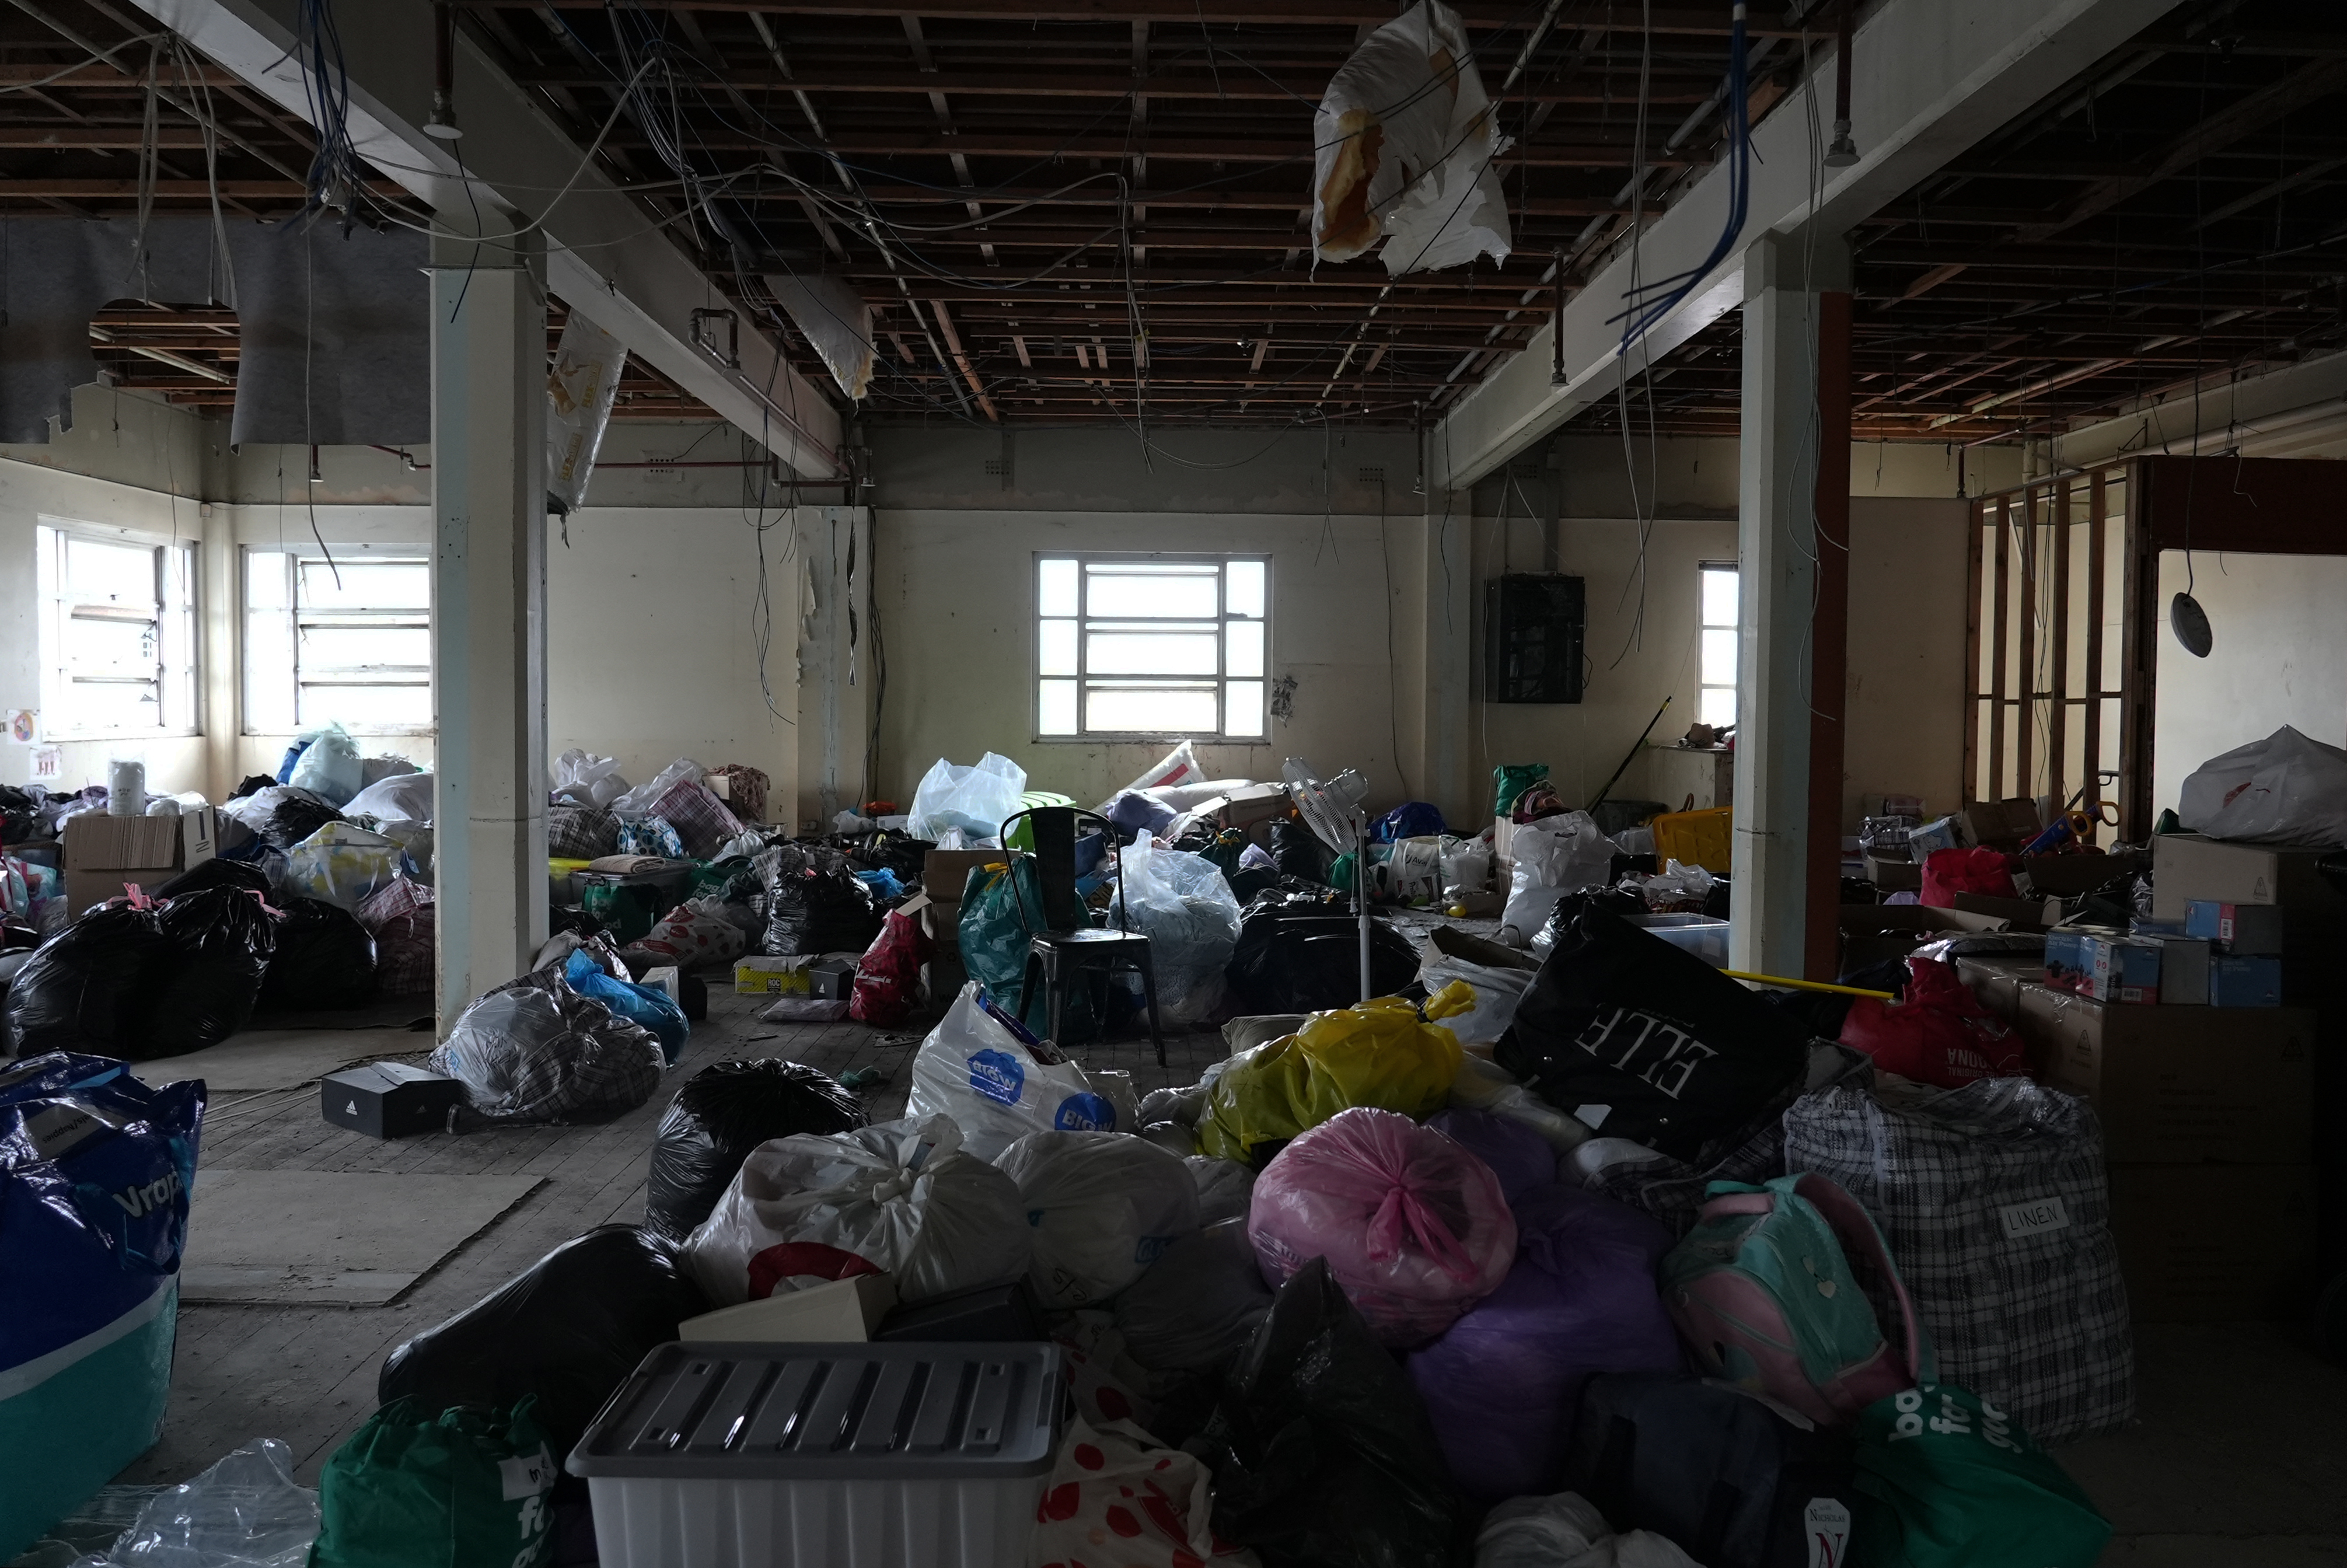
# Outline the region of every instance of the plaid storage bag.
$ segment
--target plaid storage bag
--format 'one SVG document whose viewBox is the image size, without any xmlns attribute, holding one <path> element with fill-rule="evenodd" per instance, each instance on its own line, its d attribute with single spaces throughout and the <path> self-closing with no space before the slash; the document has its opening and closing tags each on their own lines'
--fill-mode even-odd
<svg viewBox="0 0 2347 1568">
<path fill-rule="evenodd" d="M 1834 1086 L 1799 1098 L 1785 1114 L 1787 1168 L 1827 1176 L 1854 1195 L 1877 1220 L 1938 1357 L 1939 1374 L 2011 1414 L 2044 1443 L 2061 1443 L 2117 1430 L 2134 1414 L 2132 1329 L 2109 1215 L 2099 1124 L 2086 1102 L 2023 1079 L 2003 1077 L 1945 1091 L 1918 1085 Z M 1860 1266 L 1860 1282 L 1880 1302 L 1876 1283 Z"/>
</svg>

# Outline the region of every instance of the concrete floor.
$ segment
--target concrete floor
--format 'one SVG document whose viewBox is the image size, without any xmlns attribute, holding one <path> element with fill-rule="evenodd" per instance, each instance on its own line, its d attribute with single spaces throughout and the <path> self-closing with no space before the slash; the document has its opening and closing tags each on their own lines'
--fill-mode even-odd
<svg viewBox="0 0 2347 1568">
<path fill-rule="evenodd" d="M 187 1479 L 234 1447 L 268 1435 L 290 1443 L 304 1483 L 374 1409 L 376 1372 L 393 1346 L 484 1296 L 562 1241 L 599 1224 L 640 1220 L 651 1134 L 675 1085 L 704 1065 L 731 1056 L 788 1055 L 832 1072 L 874 1065 L 891 1076 L 866 1098 L 876 1121 L 902 1113 L 917 1032 L 756 1021 L 758 1000 L 712 989 L 710 1015 L 649 1104 L 601 1127 L 478 1130 L 383 1143 L 323 1122 L 314 1085 L 215 1094 L 204 1134 L 203 1164 L 212 1169 L 434 1173 L 493 1173 L 543 1177 L 537 1189 L 387 1306 L 185 1305 L 163 1439 L 88 1510 L 73 1545 L 102 1547 L 149 1488 Z M 2301 1568 L 2347 1562 L 2347 1370 L 2321 1359 L 2285 1325 L 2140 1327 L 2139 1419 L 2126 1433 L 2063 1449 L 2058 1456 L 2117 1527 L 2105 1563 L 2127 1568 Z M 1223 1051 L 1217 1033 L 1180 1033 L 1169 1040 L 1169 1067 L 1159 1069 L 1144 1038 L 1125 1038 L 1079 1054 L 1086 1064 L 1133 1071 L 1139 1091 L 1191 1081 Z M 354 1061 L 416 1050 L 418 1037 L 373 1030 L 356 1037 Z M 20 1560 L 19 1568 L 61 1568 L 72 1554 L 55 1547 Z"/>
</svg>

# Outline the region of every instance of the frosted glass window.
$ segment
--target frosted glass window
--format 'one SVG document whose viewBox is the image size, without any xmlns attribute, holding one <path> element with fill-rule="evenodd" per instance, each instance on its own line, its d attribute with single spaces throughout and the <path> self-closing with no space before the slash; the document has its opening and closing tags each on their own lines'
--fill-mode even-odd
<svg viewBox="0 0 2347 1568">
<path fill-rule="evenodd" d="M 1740 636 L 1740 594 L 1738 569 L 1735 563 L 1703 563 L 1699 574 L 1698 720 L 1716 728 L 1737 723 L 1737 686 Z"/>
<path fill-rule="evenodd" d="M 194 546 L 190 543 L 155 543 L 117 536 L 101 538 L 62 525 L 41 524 L 35 534 L 41 707 L 45 733 L 56 739 L 198 733 Z"/>
<path fill-rule="evenodd" d="M 1270 663 L 1268 561 L 1259 556 L 1081 555 L 1038 557 L 1035 610 L 1036 734 L 1046 737 L 1260 739 L 1266 734 L 1264 704 Z"/>
</svg>

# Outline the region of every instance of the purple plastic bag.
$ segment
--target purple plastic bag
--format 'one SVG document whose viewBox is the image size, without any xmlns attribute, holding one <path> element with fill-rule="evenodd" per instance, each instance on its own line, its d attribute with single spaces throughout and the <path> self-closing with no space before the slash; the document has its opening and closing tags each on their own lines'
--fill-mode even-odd
<svg viewBox="0 0 2347 1568">
<path fill-rule="evenodd" d="M 1551 1143 L 1527 1124 L 1485 1111 L 1454 1107 L 1430 1116 L 1423 1125 L 1449 1136 L 1484 1161 L 1499 1179 L 1505 1200 L 1512 1206 L 1524 1194 L 1557 1182 L 1557 1156 Z"/>
<path fill-rule="evenodd" d="M 1583 1382 L 1596 1373 L 1643 1370 L 1676 1371 L 1682 1364 L 1678 1341 L 1655 1285 L 1656 1264 L 1674 1243 L 1667 1227 L 1624 1204 L 1553 1184 L 1525 1194 L 1515 1204 L 1522 1245 L 1517 1261 L 1498 1290 L 1468 1312 L 1440 1338 L 1408 1358 L 1408 1372 L 1425 1402 L 1456 1483 L 1469 1495 L 1486 1501 L 1561 1491 L 1563 1450 Z"/>
<path fill-rule="evenodd" d="M 1282 1284 L 1314 1256 L 1326 1256 L 1332 1276 L 1383 1344 L 1397 1349 L 1424 1343 L 1450 1327 L 1462 1312 L 1501 1286 L 1517 1251 L 1517 1226 L 1491 1169 L 1462 1146 L 1397 1112 L 1354 1106 L 1288 1143 L 1257 1180 L 1251 1201 L 1247 1232 L 1266 1283 Z"/>
</svg>

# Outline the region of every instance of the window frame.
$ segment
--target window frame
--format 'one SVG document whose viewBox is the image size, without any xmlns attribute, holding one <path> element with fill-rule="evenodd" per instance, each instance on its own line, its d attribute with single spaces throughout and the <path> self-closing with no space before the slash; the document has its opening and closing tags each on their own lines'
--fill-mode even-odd
<svg viewBox="0 0 2347 1568">
<path fill-rule="evenodd" d="M 1707 680 L 1703 645 L 1707 632 L 1724 630 L 1735 634 L 1737 672 L 1740 678 L 1742 658 L 1741 637 L 1742 611 L 1740 559 L 1710 559 L 1697 562 L 1696 671 L 1696 721 L 1721 728 L 1705 715 L 1705 695 L 1713 691 L 1727 691 L 1730 695 L 1730 714 L 1727 728 L 1740 723 L 1739 682 L 1725 683 Z M 1735 619 L 1723 623 L 1706 620 L 1707 578 L 1712 573 L 1726 573 L 1737 586 Z"/>
<path fill-rule="evenodd" d="M 1269 745 L 1274 628 L 1273 557 L 1269 551 L 1140 551 L 1037 549 L 1030 556 L 1028 629 L 1030 739 L 1038 744 L 1160 743 L 1185 739 L 1217 745 Z M 1088 567 L 1122 565 L 1214 566 L 1216 589 L 1215 669 L 1212 674 L 1090 674 L 1087 624 L 1116 619 L 1090 614 Z M 1086 683 L 1094 680 L 1211 685 L 1218 723 L 1213 731 L 1173 728 L 1110 731 L 1086 729 Z M 1078 598 L 1073 616 L 1045 616 L 1041 601 L 1042 570 L 1045 561 L 1071 561 L 1075 565 Z M 1260 617 L 1235 614 L 1230 609 L 1229 565 L 1235 562 L 1259 563 L 1264 572 L 1264 606 Z M 1263 627 L 1263 669 L 1258 676 L 1233 675 L 1229 669 L 1229 626 L 1236 621 Z M 1042 670 L 1045 621 L 1071 620 L 1075 627 L 1076 674 L 1045 674 Z M 1075 684 L 1076 728 L 1073 733 L 1047 733 L 1043 728 L 1043 681 L 1070 680 Z M 1233 734 L 1229 729 L 1231 687 L 1252 682 L 1259 690 L 1258 728 L 1253 733 Z M 1205 624 L 1200 620 L 1169 620 L 1168 628 Z"/>
<path fill-rule="evenodd" d="M 200 739 L 205 733 L 201 540 L 45 514 L 36 514 L 36 657 L 38 663 L 38 700 L 44 742 Z M 70 724 L 67 694 L 71 685 L 65 636 L 70 600 L 67 553 L 76 538 L 90 544 L 149 553 L 154 573 L 155 686 L 159 720 L 152 728 Z M 184 589 L 184 602 L 174 601 L 173 584 Z M 173 708 L 186 709 L 176 723 Z"/>
<path fill-rule="evenodd" d="M 241 733 L 249 735 L 295 733 L 326 720 L 303 721 L 300 706 L 303 686 L 301 652 L 305 619 L 350 622 L 355 618 L 377 617 L 381 625 L 405 628 L 419 620 L 428 642 L 423 685 L 436 718 L 420 723 L 353 723 L 346 715 L 338 719 L 354 736 L 436 736 L 436 672 L 430 661 L 428 641 L 436 613 L 431 548 L 424 542 L 352 542 L 333 547 L 333 559 L 341 565 L 398 565 L 423 569 L 426 602 L 423 609 L 305 610 L 301 596 L 301 563 L 324 563 L 329 553 L 317 546 L 286 543 L 244 543 L 239 548 Z M 253 616 L 265 612 L 283 615 L 293 654 L 289 674 L 291 729 L 261 726 L 254 722 Z M 283 610 L 255 608 L 251 589 L 255 559 L 261 555 L 283 557 L 286 578 Z M 316 682 L 363 687 L 414 682 Z"/>
</svg>

